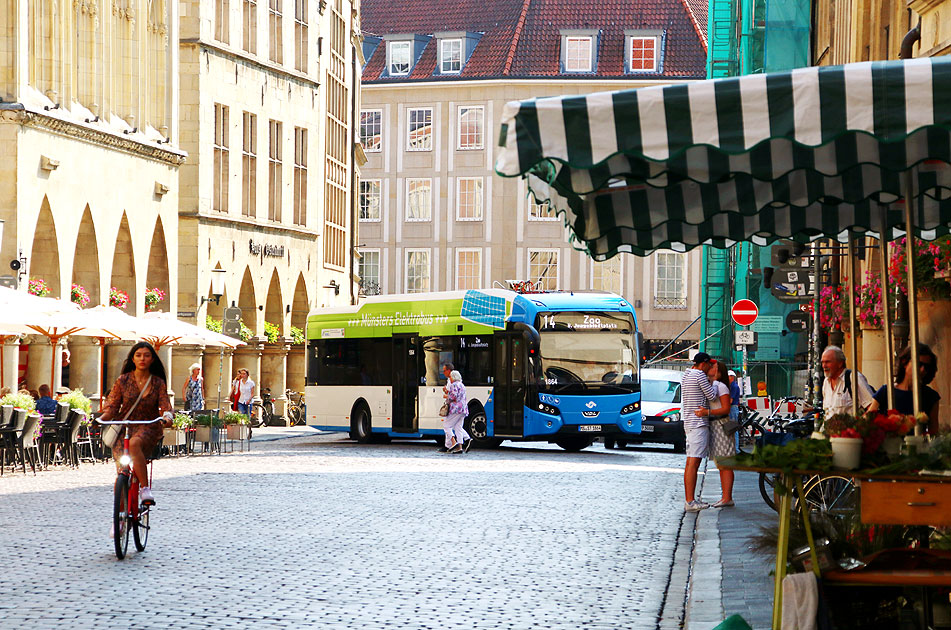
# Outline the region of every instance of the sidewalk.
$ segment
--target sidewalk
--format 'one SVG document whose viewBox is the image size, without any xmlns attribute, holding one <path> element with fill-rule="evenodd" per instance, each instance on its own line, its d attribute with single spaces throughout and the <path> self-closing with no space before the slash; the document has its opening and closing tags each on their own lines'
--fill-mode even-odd
<svg viewBox="0 0 951 630">
<path fill-rule="evenodd" d="M 281 426 L 271 427 L 270 426 L 257 428 L 252 429 L 252 436 L 251 441 L 252 445 L 256 443 L 273 441 L 283 439 L 299 437 L 310 435 L 319 435 L 327 432 L 304 425 L 300 425 L 293 427 L 285 427 Z"/>
<path fill-rule="evenodd" d="M 684 624 L 685 630 L 710 630 L 730 615 L 739 614 L 756 630 L 768 630 L 771 624 L 773 580 L 770 574 L 774 567 L 774 556 L 752 553 L 749 538 L 758 534 L 761 526 L 776 528 L 777 516 L 764 502 L 759 492 L 757 473 L 737 472 L 733 495 L 736 507 L 704 510 L 694 515 L 686 515 L 682 531 L 687 534 L 689 520 L 695 517 L 695 523 Z M 701 493 L 702 500 L 711 504 L 720 498 L 719 474 L 711 462 L 704 470 Z"/>
</svg>

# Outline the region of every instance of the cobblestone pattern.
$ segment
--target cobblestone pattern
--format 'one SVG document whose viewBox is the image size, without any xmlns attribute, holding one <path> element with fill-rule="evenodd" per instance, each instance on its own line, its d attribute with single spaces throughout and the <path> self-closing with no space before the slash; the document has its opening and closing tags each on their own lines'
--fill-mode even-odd
<svg viewBox="0 0 951 630">
<path fill-rule="evenodd" d="M 113 466 L 84 464 L 79 470 L 53 470 L 36 475 L 4 475 L 0 480 L 0 541 L 4 570 L 0 588 L 0 628 L 50 628 L 62 623 L 72 629 L 114 627 L 177 628 L 645 628 L 658 628 L 663 591 L 669 580 L 682 513 L 682 456 L 650 449 L 605 452 L 597 446 L 579 454 L 535 447 L 472 452 L 461 456 L 439 455 L 433 442 L 357 446 L 327 434 L 255 444 L 249 453 L 158 460 L 155 466 L 156 507 L 147 551 L 116 560 L 108 537 Z"/>
</svg>

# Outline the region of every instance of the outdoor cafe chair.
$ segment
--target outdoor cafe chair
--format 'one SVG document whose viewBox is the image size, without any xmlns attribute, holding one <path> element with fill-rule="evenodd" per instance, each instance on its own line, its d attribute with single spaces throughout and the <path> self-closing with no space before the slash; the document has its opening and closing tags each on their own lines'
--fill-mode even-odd
<svg viewBox="0 0 951 630">
<path fill-rule="evenodd" d="M 8 425 L 0 431 L 0 475 L 6 466 L 6 459 L 8 453 L 13 455 L 15 461 L 18 456 L 25 475 L 25 459 L 23 443 L 21 439 L 26 423 L 28 411 L 23 409 L 14 410 L 12 423 Z"/>
</svg>

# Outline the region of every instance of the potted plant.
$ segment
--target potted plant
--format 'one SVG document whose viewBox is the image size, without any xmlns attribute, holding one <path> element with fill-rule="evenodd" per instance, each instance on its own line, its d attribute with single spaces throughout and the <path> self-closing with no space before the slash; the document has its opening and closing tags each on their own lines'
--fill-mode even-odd
<svg viewBox="0 0 951 630">
<path fill-rule="evenodd" d="M 264 334 L 266 338 L 268 343 L 276 343 L 281 335 L 280 332 L 280 328 L 276 325 L 269 322 L 265 321 L 264 326 Z"/>
<path fill-rule="evenodd" d="M 164 429 L 164 445 L 170 447 L 185 445 L 187 436 L 186 431 L 194 426 L 194 422 L 192 417 L 183 413 L 176 413 L 173 418 L 173 427 Z"/>
<path fill-rule="evenodd" d="M 305 344 L 305 336 L 303 330 L 294 326 L 290 326 L 290 336 L 293 344 Z"/>
<path fill-rule="evenodd" d="M 871 420 L 870 433 L 881 434 L 875 438 L 880 437 L 882 445 L 887 456 L 891 459 L 895 459 L 900 455 L 901 447 L 905 436 L 914 429 L 915 423 L 914 416 L 902 414 L 896 410 L 889 410 L 884 413 L 876 413 Z"/>
<path fill-rule="evenodd" d="M 27 416 L 38 415 L 35 411 L 35 401 L 30 395 L 17 392 L 13 392 L 0 398 L 0 406 L 6 406 L 8 405 L 13 407 L 15 416 L 13 422 L 14 427 L 21 427 L 25 424 Z M 42 416 L 34 429 L 34 438 L 38 438 L 41 434 Z"/>
<path fill-rule="evenodd" d="M 855 300 L 856 314 L 862 328 L 867 329 L 881 329 L 883 325 L 883 294 L 880 275 L 867 272 L 866 277 L 867 283 L 857 286 Z"/>
<path fill-rule="evenodd" d="M 117 308 L 126 309 L 130 300 L 128 293 L 115 287 L 111 287 L 109 295 L 109 305 Z"/>
<path fill-rule="evenodd" d="M 220 430 L 223 426 L 223 420 L 215 414 L 208 414 L 206 415 L 199 415 L 195 416 L 194 420 L 196 431 L 195 440 L 201 442 L 216 442 L 220 441 Z"/>
<path fill-rule="evenodd" d="M 231 440 L 244 440 L 249 439 L 249 428 L 250 420 L 248 416 L 244 414 L 236 412 L 227 412 L 224 417 L 224 423 L 227 428 L 227 438 Z"/>
<path fill-rule="evenodd" d="M 819 307 L 819 322 L 821 327 L 829 331 L 847 331 L 849 322 L 848 300 L 844 293 L 841 285 L 823 287 L 820 292 Z"/>
<path fill-rule="evenodd" d="M 83 425 L 87 424 L 91 413 L 91 400 L 85 396 L 82 390 L 77 388 L 59 396 L 59 401 L 68 403 L 70 409 L 75 409 L 83 413 L 85 418 L 82 422 Z"/>
<path fill-rule="evenodd" d="M 71 286 L 70 298 L 72 302 L 80 305 L 80 307 L 85 308 L 87 304 L 91 301 L 88 291 L 81 285 L 74 283 Z"/>
<path fill-rule="evenodd" d="M 857 419 L 848 414 L 836 414 L 825 420 L 823 427 L 823 431 L 829 438 L 831 445 L 833 457 L 833 466 L 837 468 L 856 469 L 860 466 L 864 442 L 862 435 L 859 430 Z"/>
<path fill-rule="evenodd" d="M 42 297 L 49 295 L 50 289 L 43 279 L 39 278 L 31 278 L 28 283 L 28 293 L 35 296 Z"/>
<path fill-rule="evenodd" d="M 166 298 L 166 292 L 157 287 L 146 290 L 145 297 L 145 302 L 146 310 L 150 312 L 158 310 L 158 304 Z"/>
</svg>

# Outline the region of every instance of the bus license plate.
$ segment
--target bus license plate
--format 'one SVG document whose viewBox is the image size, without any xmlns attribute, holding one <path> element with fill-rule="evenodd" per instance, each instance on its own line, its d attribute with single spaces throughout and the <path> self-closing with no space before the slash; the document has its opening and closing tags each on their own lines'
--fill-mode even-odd
<svg viewBox="0 0 951 630">
<path fill-rule="evenodd" d="M 598 432 L 602 430 L 602 425 L 579 425 L 579 432 Z"/>
<path fill-rule="evenodd" d="M 655 427 L 652 425 L 648 425 L 644 424 L 641 428 L 642 432 L 653 432 Z"/>
</svg>

